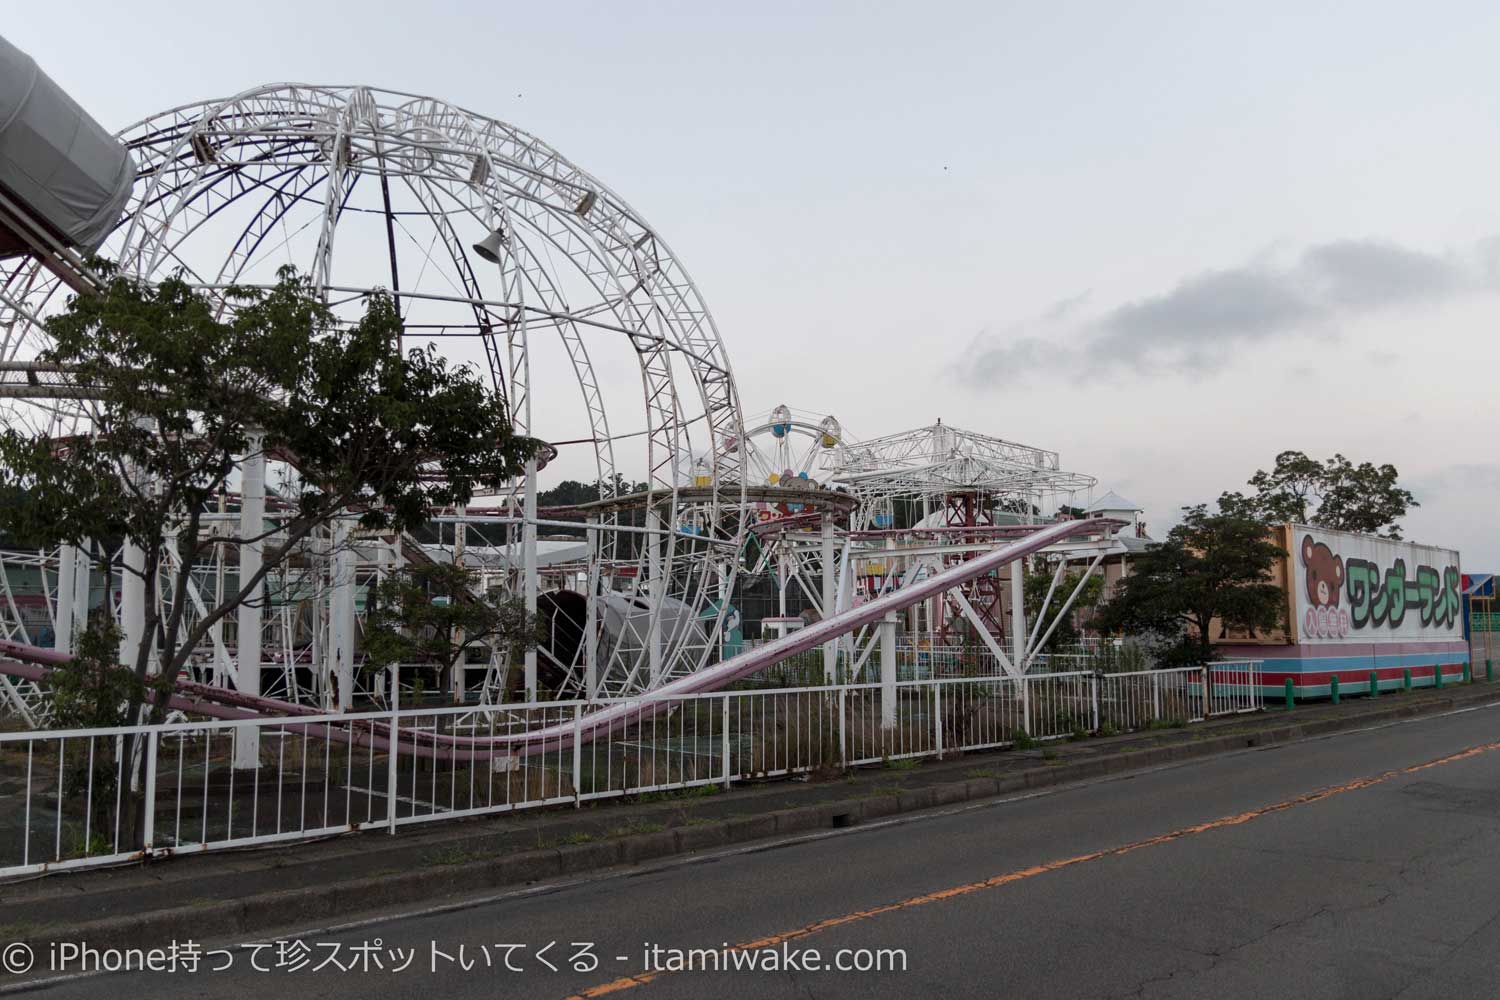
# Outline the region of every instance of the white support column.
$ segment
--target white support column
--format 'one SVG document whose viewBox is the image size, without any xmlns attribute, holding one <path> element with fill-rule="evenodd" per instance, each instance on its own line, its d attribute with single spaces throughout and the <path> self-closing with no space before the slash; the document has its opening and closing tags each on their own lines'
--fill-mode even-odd
<svg viewBox="0 0 1500 1000">
<path fill-rule="evenodd" d="M 77 562 L 74 577 L 74 606 L 75 629 L 87 628 L 90 602 L 93 564 L 92 553 L 93 541 L 86 538 L 75 554 Z"/>
<path fill-rule="evenodd" d="M 352 709 L 355 620 L 355 591 L 356 557 L 353 547 L 349 522 L 340 518 L 333 523 L 332 586 L 329 600 L 332 678 L 334 682 L 334 707 L 341 713 Z"/>
<path fill-rule="evenodd" d="M 59 548 L 58 567 L 55 597 L 54 633 L 54 648 L 60 653 L 71 655 L 73 648 L 73 638 L 75 627 L 75 579 L 78 559 L 76 546 L 65 544 Z"/>
<path fill-rule="evenodd" d="M 786 540 L 783 539 L 782 543 L 778 546 L 777 569 L 778 593 L 778 616 L 784 620 L 787 616 L 787 592 L 789 584 L 790 572 L 785 551 Z"/>
<path fill-rule="evenodd" d="M 647 634 L 650 685 L 653 689 L 660 684 L 663 670 L 663 651 L 661 614 L 666 592 L 664 548 L 665 544 L 665 521 L 653 506 L 647 518 L 647 525 L 653 530 L 646 537 L 648 560 L 648 592 L 651 606 L 654 610 L 649 619 Z"/>
<path fill-rule="evenodd" d="M 239 693 L 256 696 L 260 693 L 262 603 L 265 591 L 263 583 L 256 586 L 237 610 L 237 659 L 235 683 Z M 265 530 L 265 460 L 262 434 L 253 433 L 249 436 L 248 453 L 241 462 L 241 487 L 240 536 L 245 539 L 258 538 Z M 243 727 L 236 731 L 234 767 L 242 769 L 259 767 L 259 728 Z M 243 588 L 251 577 L 259 572 L 263 563 L 263 543 L 259 540 L 239 545 L 239 570 L 236 587 Z"/>
<path fill-rule="evenodd" d="M 893 611 L 885 615 L 880 625 L 881 709 L 881 725 L 883 730 L 890 730 L 895 727 L 897 719 L 897 660 L 896 647 L 897 613 Z M 886 544 L 889 559 L 894 560 L 895 539 L 888 536 Z M 894 577 L 894 562 L 887 566 L 889 574 Z"/>
<path fill-rule="evenodd" d="M 467 658 L 467 649 L 459 657 L 453 668 L 450 680 L 450 700 L 454 705 L 462 704 L 466 690 Z M 462 519 L 454 523 L 454 541 L 453 562 L 456 567 L 461 568 L 465 565 L 466 532 L 466 524 Z M 462 628 L 456 628 L 453 642 L 462 649 L 465 636 Z M 457 513 L 460 518 L 466 517 L 467 509 L 466 505 L 458 508 Z"/>
<path fill-rule="evenodd" d="M 584 629 L 585 691 L 587 700 L 592 701 L 598 697 L 599 672 L 598 655 L 598 632 L 599 580 L 598 515 L 592 515 L 587 519 L 589 527 L 586 533 L 588 544 L 588 572 Z"/>
<path fill-rule="evenodd" d="M 121 638 L 121 664 L 134 668 L 145 631 L 145 613 L 146 593 L 143 577 L 145 558 L 144 549 L 127 537 L 123 547 L 122 560 L 120 616 Z M 154 667 L 148 667 L 149 671 L 155 673 Z"/>
<path fill-rule="evenodd" d="M 821 521 L 821 597 L 824 619 L 831 618 L 836 614 L 836 594 L 834 520 L 833 514 L 830 510 L 824 512 Z M 835 682 L 837 670 L 837 638 L 833 638 L 823 645 L 824 683 L 831 684 Z"/>
<path fill-rule="evenodd" d="M 1012 658 L 1019 671 L 1024 675 L 1027 669 L 1024 597 L 1024 559 L 1016 559 L 1010 563 L 1011 583 L 1011 616 Z"/>
<path fill-rule="evenodd" d="M 525 475 L 525 503 L 523 533 L 523 561 L 525 610 L 529 616 L 535 616 L 538 605 L 537 524 L 537 485 L 536 481 L 537 465 L 534 458 L 527 461 Z M 526 701 L 538 700 L 537 653 L 535 646 L 526 650 L 524 658 L 524 680 Z"/>
</svg>

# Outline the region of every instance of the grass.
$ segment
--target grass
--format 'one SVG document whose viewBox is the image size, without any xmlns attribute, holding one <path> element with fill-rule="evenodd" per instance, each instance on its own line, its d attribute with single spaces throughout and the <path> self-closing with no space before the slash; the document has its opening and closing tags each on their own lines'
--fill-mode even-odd
<svg viewBox="0 0 1500 1000">
<path fill-rule="evenodd" d="M 634 801 L 640 803 L 651 803 L 710 797 L 722 793 L 724 789 L 721 784 L 713 783 L 687 787 L 682 789 L 646 792 L 633 797 Z"/>
<path fill-rule="evenodd" d="M 903 789 L 899 784 L 891 783 L 877 785 L 872 789 L 876 794 L 888 796 L 897 796 L 901 794 Z"/>
<path fill-rule="evenodd" d="M 567 846 L 572 846 L 586 844 L 595 840 L 595 835 L 581 831 L 568 834 L 560 839 L 560 844 Z"/>
<path fill-rule="evenodd" d="M 445 866 L 465 864 L 479 859 L 484 856 L 478 852 L 457 847 L 448 847 L 436 852 L 429 856 L 426 863 L 430 865 L 441 865 Z"/>
<path fill-rule="evenodd" d="M 996 769 L 990 768 L 974 768 L 965 773 L 967 776 L 973 778 L 995 778 L 999 777 L 999 773 Z"/>
<path fill-rule="evenodd" d="M 1014 737 L 1013 743 L 1014 749 L 1021 751 L 1025 751 L 1033 749 L 1038 746 L 1038 741 L 1023 729 L 1017 731 Z"/>
<path fill-rule="evenodd" d="M 914 757 L 905 757 L 896 759 L 887 759 L 884 765 L 886 769 L 897 771 L 907 771 L 914 770 L 919 767 L 921 762 L 920 758 Z"/>
</svg>

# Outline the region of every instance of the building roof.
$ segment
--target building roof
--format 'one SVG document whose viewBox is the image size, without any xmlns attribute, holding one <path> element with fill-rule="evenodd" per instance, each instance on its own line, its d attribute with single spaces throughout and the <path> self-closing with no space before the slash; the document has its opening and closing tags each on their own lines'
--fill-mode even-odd
<svg viewBox="0 0 1500 1000">
<path fill-rule="evenodd" d="M 1141 506 L 1121 496 L 1111 490 L 1087 508 L 1086 512 L 1091 513 L 1111 511 L 1126 511 L 1139 512 L 1143 510 Z"/>
</svg>

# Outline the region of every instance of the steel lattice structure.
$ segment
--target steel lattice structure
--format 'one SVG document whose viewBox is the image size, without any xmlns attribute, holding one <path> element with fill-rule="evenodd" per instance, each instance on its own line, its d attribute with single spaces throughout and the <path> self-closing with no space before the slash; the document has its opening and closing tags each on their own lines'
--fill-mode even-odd
<svg viewBox="0 0 1500 1000">
<path fill-rule="evenodd" d="M 865 520 L 859 527 L 871 527 L 877 514 L 889 510 L 889 502 L 898 498 L 924 501 L 929 507 L 965 494 L 992 501 L 1013 501 L 1042 511 L 1049 500 L 1086 493 L 1096 485 L 1094 477 L 1062 471 L 1058 453 L 958 428 L 939 421 L 927 427 L 848 444 L 841 451 L 830 481 L 861 499 Z"/>
<path fill-rule="evenodd" d="M 228 286 L 269 286 L 283 264 L 297 266 L 339 314 L 353 315 L 365 295 L 379 287 L 393 294 L 411 341 L 440 340 L 447 355 L 485 367 L 520 433 L 581 448 L 607 502 L 619 471 L 645 467 L 647 490 L 633 505 L 645 509 L 649 541 L 629 552 L 618 543 L 621 505 L 604 504 L 595 516 L 594 572 L 649 609 L 644 642 L 617 644 L 597 681 L 602 694 L 639 690 L 701 667 L 716 651 L 703 637 L 716 627 L 679 628 L 672 623 L 695 620 L 732 581 L 735 552 L 746 529 L 740 404 L 726 352 L 707 307 L 679 261 L 652 227 L 610 188 L 534 136 L 500 121 L 424 96 L 352 86 L 278 84 L 162 112 L 121 132 L 140 170 L 127 212 L 101 251 L 127 273 L 151 280 L 177 270 L 226 309 Z M 0 363 L 26 362 L 47 345 L 40 319 L 60 307 L 64 287 L 34 261 L 0 262 Z M 507 531 L 507 545 L 534 546 L 535 472 L 492 501 L 513 520 L 531 509 L 526 529 Z M 54 398 L 14 403 L 11 416 L 62 432 L 83 416 L 78 403 Z M 520 556 L 514 586 L 535 601 L 535 575 Z M 683 455 L 705 456 L 695 481 L 680 466 Z M 563 403 L 559 389 L 574 382 L 578 404 Z M 576 684 L 578 663 L 555 664 Z"/>
</svg>

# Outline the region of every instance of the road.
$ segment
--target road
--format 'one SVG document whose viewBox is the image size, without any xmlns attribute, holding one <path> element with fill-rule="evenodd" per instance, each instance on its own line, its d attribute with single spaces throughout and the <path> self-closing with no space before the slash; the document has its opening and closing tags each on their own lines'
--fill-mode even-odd
<svg viewBox="0 0 1500 1000">
<path fill-rule="evenodd" d="M 302 932 L 280 957 L 307 967 L 258 973 L 251 962 L 274 968 L 278 949 L 233 949 L 228 972 L 118 974 L 71 980 L 32 995 L 102 998 L 256 996 L 422 998 L 609 996 L 613 1000 L 724 997 L 1067 997 L 1403 997 L 1491 997 L 1500 985 L 1500 712 L 1498 706 L 1275 748 L 1254 750 L 1037 794 L 515 894 L 441 912 L 386 915 L 350 930 Z M 660 966 L 671 967 L 675 949 L 747 946 L 762 969 L 650 973 L 642 953 L 654 943 Z M 806 950 L 816 948 L 821 961 L 875 961 L 877 949 L 901 949 L 905 971 L 809 971 Z M 802 968 L 765 970 L 791 953 Z M 568 969 L 573 957 L 599 966 L 580 973 Z"/>
</svg>

